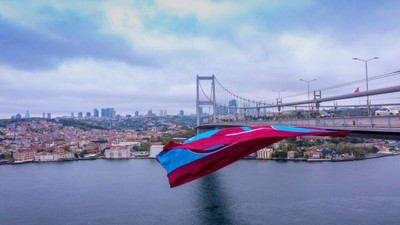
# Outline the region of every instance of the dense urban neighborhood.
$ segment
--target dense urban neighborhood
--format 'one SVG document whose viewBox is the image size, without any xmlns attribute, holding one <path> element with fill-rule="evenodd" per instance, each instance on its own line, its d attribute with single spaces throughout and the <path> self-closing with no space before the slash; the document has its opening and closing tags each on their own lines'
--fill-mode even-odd
<svg viewBox="0 0 400 225">
<path fill-rule="evenodd" d="M 156 154 L 160 152 L 165 144 L 171 140 L 180 141 L 195 135 L 194 125 L 195 117 L 182 115 L 174 116 L 161 116 L 145 115 L 147 116 L 99 118 L 64 117 L 52 119 L 42 118 L 14 118 L 7 120 L 0 120 L 0 164 L 16 163 L 98 159 L 154 158 Z M 256 153 L 249 156 L 250 158 L 267 159 L 315 161 L 342 161 L 373 158 L 384 156 L 397 155 L 400 150 L 399 142 L 389 140 L 352 138 L 304 137 L 298 138 L 289 138 L 266 148 L 260 150 Z"/>
<path fill-rule="evenodd" d="M 173 122 L 178 119 L 172 116 L 161 118 L 142 117 L 134 119 L 96 119 L 65 118 L 47 119 L 37 118 L 2 120 L 0 122 L 0 162 L 5 163 L 12 163 L 52 161 L 105 158 L 121 158 L 144 157 L 150 156 L 150 144 L 155 148 L 170 141 L 174 137 L 186 137 L 193 135 L 192 129 L 190 124 L 185 122 L 185 118 L 180 118 L 178 123 Z M 128 126 L 134 127 L 129 130 Z"/>
</svg>

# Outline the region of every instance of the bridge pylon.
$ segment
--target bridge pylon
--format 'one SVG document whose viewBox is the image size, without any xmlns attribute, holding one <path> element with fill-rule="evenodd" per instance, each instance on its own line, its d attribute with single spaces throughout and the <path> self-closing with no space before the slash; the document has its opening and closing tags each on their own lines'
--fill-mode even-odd
<svg viewBox="0 0 400 225">
<path fill-rule="evenodd" d="M 196 88 L 197 92 L 196 93 L 196 120 L 197 128 L 200 124 L 200 106 L 207 105 L 212 106 L 213 110 L 213 123 L 216 123 L 216 103 L 215 84 L 215 77 L 214 75 L 210 76 L 201 76 L 197 75 L 196 84 Z M 212 92 L 210 96 L 206 96 L 207 100 L 204 101 L 200 100 L 200 88 L 202 88 L 200 82 L 202 80 L 211 80 L 211 92 Z M 199 128 L 198 128 L 197 129 L 197 133 L 200 133 Z"/>
</svg>

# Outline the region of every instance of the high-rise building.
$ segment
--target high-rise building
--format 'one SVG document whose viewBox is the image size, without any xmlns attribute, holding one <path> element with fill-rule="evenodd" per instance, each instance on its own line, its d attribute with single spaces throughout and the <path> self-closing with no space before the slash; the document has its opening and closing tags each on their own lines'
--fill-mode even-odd
<svg viewBox="0 0 400 225">
<path fill-rule="evenodd" d="M 86 112 L 86 117 L 89 118 L 91 117 L 91 112 Z"/>
<path fill-rule="evenodd" d="M 78 112 L 78 118 L 82 118 L 83 117 L 83 113 L 82 112 Z"/>
<path fill-rule="evenodd" d="M 139 111 L 135 111 L 135 117 L 138 117 L 139 115 Z"/>
<path fill-rule="evenodd" d="M 95 117 L 99 117 L 99 113 L 98 109 L 95 108 L 93 111 L 93 116 Z"/>
<path fill-rule="evenodd" d="M 51 119 L 51 113 L 47 113 L 47 119 Z"/>
<path fill-rule="evenodd" d="M 231 114 L 235 114 L 237 113 L 236 109 L 237 111 L 236 106 L 237 108 L 237 103 L 236 99 L 233 99 L 229 101 L 229 108 L 230 106 L 229 111 L 229 113 Z M 235 108 L 230 108 L 233 107 Z"/>
<path fill-rule="evenodd" d="M 182 116 L 184 116 L 184 110 L 180 110 L 180 111 L 179 115 Z"/>
<path fill-rule="evenodd" d="M 164 110 L 164 116 L 167 116 L 167 110 Z"/>
<path fill-rule="evenodd" d="M 160 112 L 159 116 L 161 117 L 165 116 L 163 114 L 163 110 L 160 110 Z"/>
<path fill-rule="evenodd" d="M 46 114 L 47 113 L 43 112 L 42 117 L 44 120 L 46 118 Z"/>
<path fill-rule="evenodd" d="M 116 117 L 116 110 L 113 108 L 109 108 L 110 113 L 108 114 L 111 116 L 108 116 L 113 118 Z"/>
<path fill-rule="evenodd" d="M 74 118 L 74 112 L 71 112 L 71 118 Z"/>
<path fill-rule="evenodd" d="M 17 114 L 16 114 L 15 118 L 17 119 L 21 119 L 22 117 L 23 116 L 19 113 Z"/>
<path fill-rule="evenodd" d="M 199 115 L 202 115 L 203 113 L 203 107 L 199 107 Z"/>
<path fill-rule="evenodd" d="M 105 117 L 112 118 L 116 117 L 116 112 L 114 108 L 102 108 L 101 111 L 101 117 Z"/>
<path fill-rule="evenodd" d="M 147 116 L 149 116 L 149 117 L 153 116 L 152 110 L 150 110 L 152 109 L 148 110 Z"/>
<path fill-rule="evenodd" d="M 26 111 L 25 118 L 30 118 L 30 114 L 29 111 L 30 110 Z"/>
</svg>

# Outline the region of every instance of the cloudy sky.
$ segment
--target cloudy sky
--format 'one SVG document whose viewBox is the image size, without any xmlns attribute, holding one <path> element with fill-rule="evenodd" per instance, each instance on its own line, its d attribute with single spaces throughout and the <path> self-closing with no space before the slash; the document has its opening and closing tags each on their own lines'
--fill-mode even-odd
<svg viewBox="0 0 400 225">
<path fill-rule="evenodd" d="M 291 95 L 306 91 L 306 85 L 298 79 L 319 79 L 312 83 L 312 90 L 365 78 L 364 64 L 351 58 L 356 57 L 367 59 L 378 55 L 380 59 L 368 63 L 371 76 L 399 70 L 400 48 L 400 1 L 338 0 L 289 0 L 285 1 L 269 0 L 240 1 L 206 0 L 151 0 L 147 1 L 99 0 L 95 1 L 73 0 L 22 0 L 18 1 L 0 0 L 0 117 L 7 117 L 30 110 L 31 115 L 39 115 L 43 112 L 50 112 L 56 115 L 68 115 L 72 112 L 91 111 L 95 108 L 113 107 L 122 115 L 138 110 L 143 113 L 150 109 L 157 112 L 162 109 L 176 115 L 181 108 L 187 113 L 195 112 L 196 75 L 207 76 L 214 74 L 223 85 L 236 93 L 249 98 L 275 98 L 276 94 L 271 90 L 282 89 L 287 90 L 281 95 Z M 360 86 L 360 91 L 365 90 L 365 86 Z"/>
</svg>

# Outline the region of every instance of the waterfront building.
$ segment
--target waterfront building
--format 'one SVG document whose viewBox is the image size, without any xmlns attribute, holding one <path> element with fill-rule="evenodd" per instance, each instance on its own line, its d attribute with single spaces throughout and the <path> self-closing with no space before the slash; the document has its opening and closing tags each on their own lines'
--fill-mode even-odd
<svg viewBox="0 0 400 225">
<path fill-rule="evenodd" d="M 293 151 L 288 151 L 287 156 L 288 159 L 294 159 L 295 157 L 295 153 L 297 152 Z"/>
<path fill-rule="evenodd" d="M 272 157 L 273 150 L 270 148 L 264 148 L 262 149 L 257 151 L 256 155 L 257 159 L 271 159 Z"/>
<path fill-rule="evenodd" d="M 308 157 L 306 158 L 316 159 L 320 159 L 322 158 L 322 154 L 321 152 L 313 151 L 305 151 L 304 154 L 304 156 Z"/>
<path fill-rule="evenodd" d="M 58 158 L 58 160 L 64 160 L 65 154 L 64 153 L 64 149 L 59 148 L 61 149 L 57 150 Z"/>
<path fill-rule="evenodd" d="M 148 157 L 153 158 L 155 158 L 157 154 L 159 154 L 163 149 L 164 145 L 161 145 L 161 143 L 154 143 L 156 144 L 152 144 L 150 148 L 150 156 Z"/>
<path fill-rule="evenodd" d="M 388 150 L 390 149 L 384 146 L 379 146 L 378 149 L 378 151 L 379 149 L 378 154 L 389 155 L 390 155 L 394 153 Z"/>
<path fill-rule="evenodd" d="M 18 163 L 19 162 L 24 162 L 33 161 L 37 152 L 36 150 L 28 150 L 26 151 L 18 151 L 14 153 L 13 154 L 14 162 Z"/>
<path fill-rule="evenodd" d="M 74 153 L 69 151 L 68 151 L 64 153 L 64 160 L 71 160 L 75 158 L 74 155 Z"/>
<path fill-rule="evenodd" d="M 130 158 L 130 149 L 125 147 L 113 146 L 109 148 L 111 149 L 106 149 L 104 153 L 105 157 L 105 158 L 112 159 L 119 159 Z"/>
<path fill-rule="evenodd" d="M 330 149 L 325 149 L 320 153 L 322 153 L 322 157 L 326 159 L 330 159 L 333 158 L 334 154 L 336 154 L 335 151 L 334 151 Z"/>
<path fill-rule="evenodd" d="M 58 159 L 58 153 L 42 152 L 35 154 L 35 161 L 45 162 L 48 161 L 57 161 Z"/>
<path fill-rule="evenodd" d="M 149 152 L 147 151 L 133 151 L 132 153 L 131 151 L 131 156 L 134 157 L 138 158 L 143 157 L 147 157 L 149 156 Z"/>
</svg>

